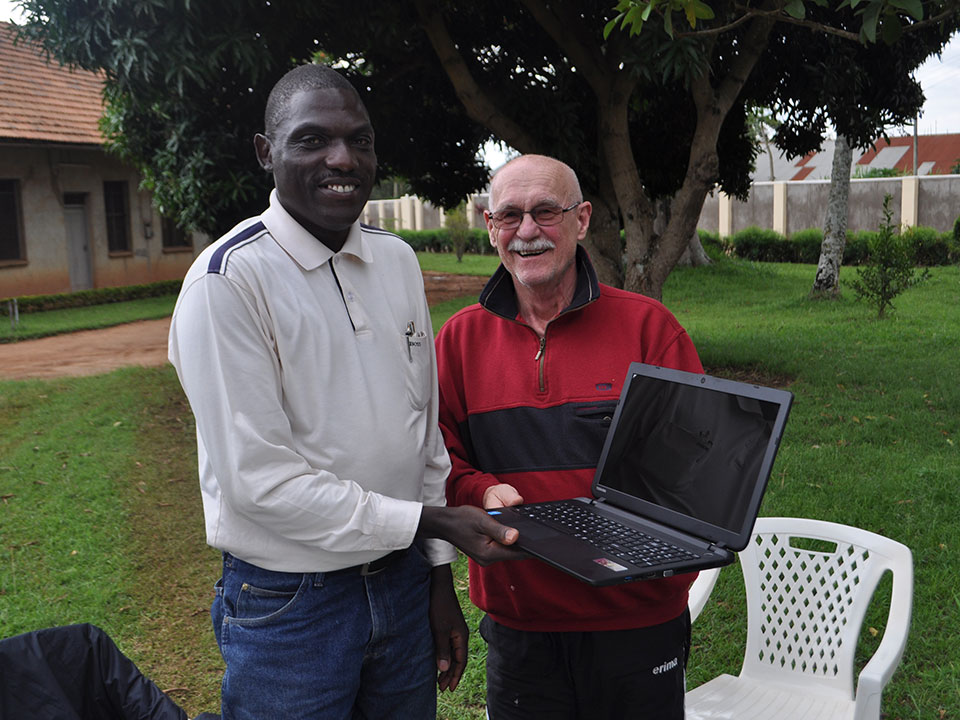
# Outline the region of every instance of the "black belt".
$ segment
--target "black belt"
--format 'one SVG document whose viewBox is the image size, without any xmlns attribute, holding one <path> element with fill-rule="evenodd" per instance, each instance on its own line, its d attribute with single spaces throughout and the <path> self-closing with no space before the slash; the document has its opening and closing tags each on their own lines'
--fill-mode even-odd
<svg viewBox="0 0 960 720">
<path fill-rule="evenodd" d="M 395 550 L 380 558 L 361 565 L 353 566 L 330 572 L 329 574 L 348 573 L 363 576 L 367 576 L 374 575 L 386 569 L 404 557 L 408 551 L 408 547 L 403 549 Z"/>
</svg>

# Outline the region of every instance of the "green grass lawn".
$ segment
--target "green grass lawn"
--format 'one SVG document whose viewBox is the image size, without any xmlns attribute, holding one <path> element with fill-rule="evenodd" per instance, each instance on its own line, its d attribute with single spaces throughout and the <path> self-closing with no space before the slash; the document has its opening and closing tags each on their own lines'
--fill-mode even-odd
<svg viewBox="0 0 960 720">
<path fill-rule="evenodd" d="M 667 282 L 663 300 L 689 331 L 708 370 L 734 375 L 747 373 L 771 383 L 786 384 L 797 395 L 761 514 L 805 516 L 860 526 L 902 541 L 913 550 L 916 574 L 912 632 L 902 664 L 884 694 L 885 718 L 960 720 L 960 529 L 956 519 L 960 511 L 960 268 L 934 268 L 932 279 L 898 298 L 893 315 L 879 322 L 869 305 L 854 302 L 850 293 L 838 302 L 808 301 L 814 267 L 725 261 L 708 268 L 676 270 Z M 218 574 L 216 553 L 205 546 L 196 476 L 193 420 L 171 368 L 132 368 L 92 378 L 0 383 L 0 636 L 71 622 L 94 622 L 106 629 L 138 664 L 192 714 L 217 708 L 220 663 L 207 615 L 212 585 Z M 739 570 L 725 568 L 707 606 L 696 623 L 688 682 L 691 687 L 720 672 L 737 673 L 743 653 L 745 610 Z M 458 692 L 441 697 L 440 718 L 483 718 L 483 644 L 474 632 L 469 671 Z M 870 629 L 882 630 L 883 608 L 869 614 L 861 655 L 877 643 Z M 473 297 L 434 308 L 436 324 Z M 462 596 L 469 623 L 475 629 L 480 616 Z M 462 561 L 455 577 L 461 592 L 466 588 Z"/>
<path fill-rule="evenodd" d="M 117 303 L 104 304 L 72 309 L 20 314 L 18 324 L 12 325 L 5 306 L 0 307 L 0 343 L 31 339 L 80 330 L 98 329 L 128 322 L 166 317 L 172 313 L 176 299 L 176 294 Z M 497 255 L 464 255 L 460 263 L 453 254 L 419 252 L 418 257 L 422 270 L 452 274 L 490 276 L 496 268 L 499 262 Z M 437 309 L 432 309 L 436 330 L 453 311 L 476 299 L 464 297 L 463 301 L 449 301 Z"/>
<path fill-rule="evenodd" d="M 439 253 L 417 252 L 417 256 L 422 270 L 462 275 L 478 275 L 486 277 L 492 274 L 499 264 L 499 257 L 495 253 L 486 255 L 464 254 L 460 262 L 453 253 Z"/>
<path fill-rule="evenodd" d="M 176 301 L 176 294 L 122 302 L 96 305 L 86 307 L 19 314 L 19 324 L 12 326 L 4 305 L 0 308 L 0 343 L 39 338 L 73 331 L 99 329 L 129 322 L 167 317 L 171 315 Z"/>
</svg>

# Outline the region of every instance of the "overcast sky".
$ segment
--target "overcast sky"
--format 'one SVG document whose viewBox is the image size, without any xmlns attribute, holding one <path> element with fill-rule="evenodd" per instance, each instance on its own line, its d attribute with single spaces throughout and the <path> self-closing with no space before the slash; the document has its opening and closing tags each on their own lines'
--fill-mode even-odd
<svg viewBox="0 0 960 720">
<path fill-rule="evenodd" d="M 932 57 L 919 68 L 916 75 L 927 98 L 919 120 L 918 128 L 919 134 L 931 134 L 960 133 L 960 36 L 955 36 L 945 49 L 941 58 Z M 7 20 L 16 17 L 14 0 L 0 0 L 0 20 Z M 912 134 L 912 127 L 900 129 L 888 129 L 891 134 Z M 496 167 L 499 163 L 491 157 L 491 166 Z"/>
</svg>

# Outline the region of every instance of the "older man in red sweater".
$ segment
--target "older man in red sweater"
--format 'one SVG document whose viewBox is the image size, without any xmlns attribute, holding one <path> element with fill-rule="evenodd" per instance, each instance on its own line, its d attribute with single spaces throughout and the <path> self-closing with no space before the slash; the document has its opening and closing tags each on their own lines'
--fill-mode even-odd
<svg viewBox="0 0 960 720">
<path fill-rule="evenodd" d="M 585 250 L 579 244 L 588 231 L 592 205 L 583 199 L 574 170 L 553 158 L 526 154 L 509 162 L 492 178 L 490 210 L 485 214 L 490 241 L 502 261 L 475 304 L 455 314 L 437 335 L 441 426 L 453 466 L 447 485 L 448 504 L 491 508 L 587 495 L 629 363 L 637 361 L 702 373 L 700 361 L 689 336 L 669 311 L 656 300 L 600 284 Z M 479 628 L 487 644 L 487 702 L 490 719 L 683 718 L 684 675 L 689 643 L 688 589 L 694 574 L 595 589 L 533 559 L 482 567 L 470 563 L 471 600 L 487 614 Z"/>
</svg>

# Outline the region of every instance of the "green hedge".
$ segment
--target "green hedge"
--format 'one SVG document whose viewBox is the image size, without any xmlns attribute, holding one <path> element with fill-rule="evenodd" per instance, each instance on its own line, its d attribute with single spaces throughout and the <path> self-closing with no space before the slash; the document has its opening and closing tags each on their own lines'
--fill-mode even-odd
<svg viewBox="0 0 960 720">
<path fill-rule="evenodd" d="M 775 230 L 753 226 L 744 229 L 734 234 L 730 239 L 735 255 L 740 258 L 753 261 L 781 262 L 787 246 L 786 238 Z"/>
<path fill-rule="evenodd" d="M 19 312 L 23 314 L 34 312 L 81 307 L 127 301 L 136 299 L 177 294 L 181 286 L 182 280 L 170 280 L 155 283 L 85 290 L 68 293 L 44 295 L 22 296 L 16 298 Z M 10 298 L 1 298 L 0 303 L 5 307 Z"/>
<path fill-rule="evenodd" d="M 733 255 L 745 259 L 764 262 L 818 263 L 822 233 L 819 228 L 804 229 L 786 237 L 771 229 L 749 227 L 723 239 L 716 233 L 703 230 L 698 231 L 703 246 L 710 255 Z M 182 280 L 170 280 L 147 284 L 86 290 L 69 293 L 17 297 L 19 313 L 26 313 L 103 304 L 179 293 Z M 906 229 L 902 234 L 914 247 L 915 263 L 920 266 L 946 265 L 960 263 L 960 217 L 953 232 L 941 233 L 932 228 L 920 226 Z M 417 251 L 434 252 L 454 252 L 448 230 L 442 229 L 416 231 L 400 230 L 394 232 Z M 867 259 L 870 239 L 877 231 L 848 232 L 843 261 L 845 265 L 860 265 Z M 471 229 L 465 252 L 482 255 L 495 253 L 484 229 Z M 4 307 L 11 298 L 0 298 Z"/>
<path fill-rule="evenodd" d="M 428 252 L 453 252 L 454 248 L 449 231 L 444 228 L 414 231 L 410 230 L 396 230 L 392 231 L 417 251 Z M 465 252 L 473 254 L 491 254 L 496 252 L 490 245 L 487 230 L 473 228 L 469 231 L 469 238 Z"/>
<path fill-rule="evenodd" d="M 181 289 L 181 279 L 146 284 L 85 290 L 68 293 L 17 297 L 18 311 L 23 314 L 34 312 L 81 307 L 175 294 Z M 394 231 L 417 251 L 436 252 L 454 252 L 453 244 L 446 229 L 415 231 Z M 496 253 L 489 243 L 487 232 L 481 229 L 471 229 L 466 252 L 476 254 Z M 0 313 L 5 313 L 7 304 L 12 298 L 0 298 Z"/>
<path fill-rule="evenodd" d="M 787 237 L 773 230 L 751 226 L 739 231 L 728 238 L 716 240 L 719 245 L 728 249 L 729 253 L 744 259 L 763 262 L 818 263 L 823 234 L 820 228 L 810 228 L 798 231 Z M 943 233 L 928 227 L 918 226 L 905 229 L 903 236 L 913 248 L 915 264 L 919 266 L 951 265 L 960 262 L 960 243 L 951 232 Z M 871 237 L 877 236 L 877 231 L 848 231 L 843 260 L 844 265 L 859 265 L 867 260 Z"/>
</svg>

